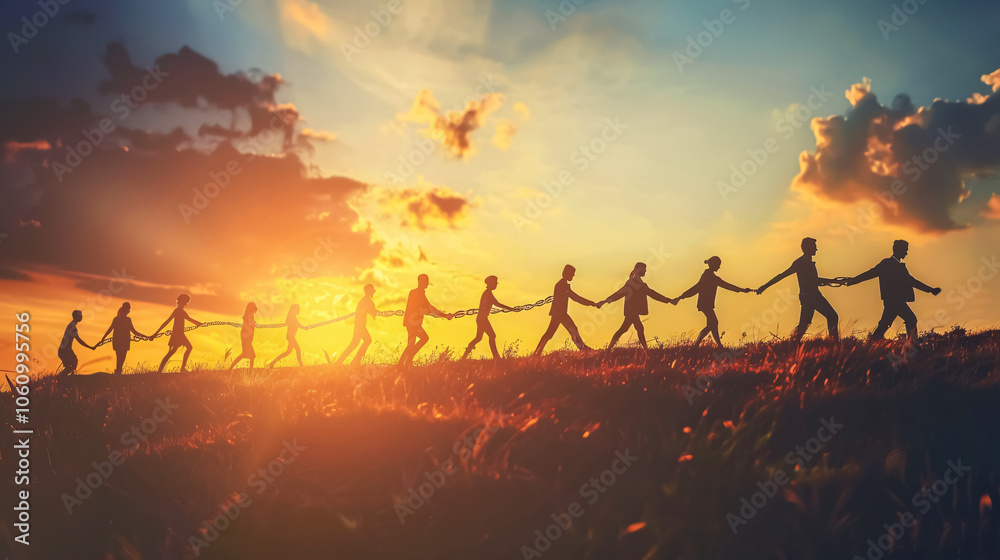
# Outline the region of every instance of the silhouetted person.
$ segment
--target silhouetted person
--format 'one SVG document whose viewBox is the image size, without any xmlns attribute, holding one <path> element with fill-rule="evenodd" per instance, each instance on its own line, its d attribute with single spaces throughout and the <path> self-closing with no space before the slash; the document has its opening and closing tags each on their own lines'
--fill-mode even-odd
<svg viewBox="0 0 1000 560">
<path fill-rule="evenodd" d="M 63 368 L 58 375 L 66 375 L 75 373 L 78 365 L 78 359 L 72 348 L 72 344 L 74 340 L 83 346 L 93 350 L 97 347 L 89 345 L 80 338 L 78 332 L 78 323 L 82 321 L 83 317 L 82 311 L 74 310 L 72 314 L 72 321 L 67 325 L 57 353 L 62 363 Z"/>
<path fill-rule="evenodd" d="M 130 348 L 131 336 L 134 333 L 138 339 L 148 338 L 135 330 L 131 318 L 127 316 L 130 311 L 130 302 L 124 302 L 112 322 L 108 329 L 101 339 L 98 344 L 102 342 L 110 335 L 112 335 L 112 346 L 116 354 L 117 361 L 116 364 L 115 374 L 121 374 L 126 356 Z"/>
<path fill-rule="evenodd" d="M 367 319 L 369 315 L 376 319 L 378 311 L 374 303 L 372 298 L 375 292 L 375 287 L 371 284 L 367 284 L 364 288 L 365 295 L 358 303 L 354 316 L 354 330 L 352 339 L 337 361 L 336 364 L 342 364 L 354 348 L 360 343 L 361 345 L 351 365 L 360 365 L 372 339 L 367 328 Z"/>
<path fill-rule="evenodd" d="M 482 294 L 479 307 L 476 318 L 477 328 L 477 332 L 475 337 L 468 345 L 462 358 L 467 358 L 471 352 L 482 339 L 485 334 L 488 338 L 491 351 L 494 359 L 501 358 L 496 345 L 496 334 L 489 320 L 489 316 L 494 306 L 511 311 L 512 308 L 498 302 L 493 293 L 498 285 L 498 278 L 493 275 L 486 277 L 485 282 L 487 288 Z"/>
<path fill-rule="evenodd" d="M 647 266 L 639 261 L 630 273 L 629 278 L 623 287 L 598 304 L 602 305 L 613 302 L 624 297 L 624 320 L 621 326 L 614 334 L 609 344 L 608 349 L 614 348 L 618 340 L 630 327 L 634 327 L 638 338 L 643 349 L 647 349 L 647 343 L 644 334 L 644 327 L 642 323 L 641 316 L 648 314 L 648 298 L 665 303 L 672 303 L 671 299 L 658 293 L 650 288 L 640 279 L 645 275 Z"/>
<path fill-rule="evenodd" d="M 851 286 L 878 277 L 881 297 L 884 305 L 884 310 L 876 328 L 870 335 L 870 339 L 881 339 L 898 316 L 903 319 L 909 337 L 914 337 L 917 332 L 917 318 L 907 303 L 915 301 L 914 287 L 936 296 L 941 292 L 941 288 L 933 288 L 916 279 L 911 275 L 902 261 L 908 254 L 908 242 L 904 240 L 896 240 L 893 244 L 893 254 L 879 262 L 876 266 L 865 272 L 847 280 L 846 285 Z"/>
<path fill-rule="evenodd" d="M 741 288 L 727 282 L 718 277 L 716 273 L 720 269 L 722 262 L 720 257 L 714 256 L 704 261 L 708 266 L 697 283 L 672 302 L 675 304 L 679 301 L 698 294 L 697 309 L 705 315 L 707 323 L 698 336 L 694 346 L 699 345 L 706 335 L 711 333 L 719 348 L 723 347 L 719 331 L 719 322 L 715 310 L 716 295 L 719 287 L 738 293 L 747 293 L 755 291 L 749 288 Z"/>
<path fill-rule="evenodd" d="M 249 302 L 245 309 L 241 331 L 241 353 L 234 360 L 229 369 L 231 372 L 238 362 L 245 358 L 250 362 L 250 368 L 253 368 L 253 364 L 255 359 L 255 352 L 253 348 L 253 338 L 255 330 L 255 321 L 254 316 L 257 310 L 257 308 L 254 302 Z"/>
<path fill-rule="evenodd" d="M 295 352 L 299 366 L 303 367 L 301 350 L 296 338 L 297 331 L 301 328 L 308 331 L 311 327 L 303 326 L 297 317 L 300 312 L 300 308 L 299 304 L 292 304 L 286 317 L 286 334 L 287 346 L 286 350 L 275 358 L 269 365 L 270 368 L 275 367 L 276 363 L 293 352 Z"/>
<path fill-rule="evenodd" d="M 454 315 L 439 310 L 431 305 L 427 299 L 425 291 L 429 284 L 429 277 L 425 274 L 420 274 L 418 278 L 418 287 L 410 291 L 404 313 L 404 325 L 407 330 L 408 338 L 407 345 L 402 354 L 398 363 L 399 366 L 411 366 L 414 356 L 427 342 L 429 338 L 422 326 L 424 316 L 432 312 L 443 316 L 450 320 Z"/>
<path fill-rule="evenodd" d="M 790 267 L 756 290 L 758 295 L 763 293 L 768 287 L 793 273 L 797 276 L 800 291 L 799 296 L 801 306 L 800 321 L 792 336 L 792 340 L 799 341 L 811 322 L 816 310 L 827 319 L 829 337 L 835 340 L 839 337 L 838 323 L 840 318 L 831 305 L 819 291 L 819 287 L 828 285 L 837 280 L 819 277 L 816 266 L 812 258 L 818 251 L 816 239 L 805 237 L 800 244 L 804 255 L 793 261 Z"/>
<path fill-rule="evenodd" d="M 184 332 L 185 321 L 189 321 L 198 327 L 202 324 L 190 317 L 184 309 L 191 299 L 189 295 L 185 294 L 180 294 L 177 299 L 177 305 L 175 309 L 163 324 L 156 331 L 150 338 L 155 338 L 158 333 L 173 320 L 173 325 L 168 343 L 168 352 L 161 362 L 157 371 L 161 374 L 170 357 L 181 347 L 186 348 L 182 361 L 180 372 L 187 372 L 186 367 L 187 361 L 192 350 L 192 346 Z"/>
<path fill-rule="evenodd" d="M 538 357 L 543 351 L 545 346 L 555 333 L 560 325 L 564 326 L 569 333 L 575 345 L 581 350 L 586 350 L 590 349 L 583 341 L 575 324 L 568 314 L 568 303 L 570 299 L 580 304 L 599 308 L 603 303 L 596 303 L 580 296 L 571 289 L 570 283 L 575 275 L 576 269 L 570 265 L 566 265 L 563 270 L 562 277 L 554 286 L 553 300 L 550 309 L 550 324 L 541 339 L 533 355 Z"/>
</svg>

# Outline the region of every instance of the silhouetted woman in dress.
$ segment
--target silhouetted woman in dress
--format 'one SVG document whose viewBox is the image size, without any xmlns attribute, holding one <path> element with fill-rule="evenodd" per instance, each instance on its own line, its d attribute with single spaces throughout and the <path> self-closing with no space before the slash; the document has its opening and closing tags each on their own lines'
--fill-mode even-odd
<svg viewBox="0 0 1000 560">
<path fill-rule="evenodd" d="M 311 327 L 302 325 L 297 316 L 301 310 L 299 304 L 293 304 L 289 310 L 286 320 L 287 332 L 286 330 L 287 349 L 281 354 L 276 357 L 268 366 L 272 368 L 275 367 L 276 363 L 293 352 L 295 352 L 300 367 L 303 366 L 301 349 L 295 337 L 299 328 L 307 330 Z"/>
<path fill-rule="evenodd" d="M 102 342 L 110 335 L 112 335 L 112 346 L 116 354 L 117 360 L 117 364 L 114 373 L 121 374 L 126 355 L 130 348 L 131 336 L 134 333 L 138 339 L 148 338 L 135 330 L 131 318 L 127 316 L 130 311 L 130 302 L 124 302 L 118 311 L 117 315 L 98 344 Z"/>
<path fill-rule="evenodd" d="M 157 371 L 161 374 L 170 357 L 181 347 L 186 348 L 182 361 L 180 372 L 187 372 L 186 365 L 193 347 L 184 332 L 184 327 L 185 321 L 189 321 L 199 327 L 202 323 L 197 321 L 190 317 L 185 310 L 185 306 L 190 302 L 190 296 L 186 294 L 180 294 L 177 299 L 177 306 L 165 322 L 157 330 L 150 338 L 155 338 L 160 331 L 173 320 L 173 325 L 168 344 L 168 351 L 166 355 L 163 359 Z"/>
<path fill-rule="evenodd" d="M 255 322 L 254 318 L 257 308 L 253 301 L 247 304 L 243 318 L 243 324 L 241 330 L 241 354 L 237 356 L 229 369 L 232 371 L 238 362 L 245 358 L 249 360 L 251 369 L 255 358 L 255 353 L 252 345 L 255 327 Z"/>
<path fill-rule="evenodd" d="M 721 287 L 731 291 L 742 293 L 748 293 L 755 290 L 747 288 L 740 288 L 721 279 L 715 274 L 721 266 L 721 260 L 718 256 L 714 256 L 705 261 L 708 266 L 707 270 L 703 273 L 698 283 L 678 297 L 675 302 L 698 294 L 697 308 L 706 316 L 707 325 L 700 333 L 694 345 L 698 346 L 707 334 L 711 333 L 718 346 L 723 347 L 720 339 L 718 318 L 715 312 L 715 304 L 717 289 Z"/>
</svg>

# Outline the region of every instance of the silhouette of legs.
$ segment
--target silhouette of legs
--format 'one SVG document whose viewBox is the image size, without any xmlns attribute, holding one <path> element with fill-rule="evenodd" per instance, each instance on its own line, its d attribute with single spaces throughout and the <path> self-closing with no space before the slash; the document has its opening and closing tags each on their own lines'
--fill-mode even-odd
<svg viewBox="0 0 1000 560">
<path fill-rule="evenodd" d="M 869 336 L 870 339 L 882 339 L 889 328 L 897 317 L 903 318 L 906 328 L 908 336 L 913 336 L 917 331 L 917 318 L 912 310 L 906 302 L 885 302 L 884 310 L 876 328 Z"/>
<path fill-rule="evenodd" d="M 301 350 L 296 340 L 289 340 L 287 349 L 281 354 L 274 358 L 268 367 L 273 368 L 278 361 L 294 352 L 295 352 L 300 367 L 303 366 L 301 355 Z"/>
<path fill-rule="evenodd" d="M 639 316 L 637 315 L 632 317 L 626 316 L 621 326 L 614 334 L 609 344 L 608 349 L 614 348 L 620 337 L 626 333 L 630 327 L 634 326 L 636 333 L 641 345 L 644 349 L 648 349 L 644 334 L 644 327 Z"/>
<path fill-rule="evenodd" d="M 489 321 L 477 321 L 477 333 L 474 339 L 468 345 L 462 358 L 465 359 L 482 339 L 485 334 L 488 338 L 490 348 L 494 359 L 501 359 L 496 344 L 496 335 L 494 330 Z"/>
<path fill-rule="evenodd" d="M 711 333 L 718 346 L 722 348 L 723 346 L 718 328 L 719 324 L 717 316 L 714 309 L 703 309 L 702 312 L 706 317 L 707 322 L 706 327 L 702 329 L 695 343 L 695 347 L 699 345 L 705 336 Z"/>
<path fill-rule="evenodd" d="M 121 350 L 115 350 L 117 359 L 116 368 L 114 372 L 116 374 L 121 374 L 126 357 L 128 351 L 123 349 Z"/>
<path fill-rule="evenodd" d="M 820 294 L 805 296 L 800 295 L 801 310 L 799 323 L 792 335 L 792 340 L 798 342 L 803 336 L 811 322 L 815 312 L 817 311 L 827 319 L 828 329 L 828 334 L 831 339 L 837 340 L 839 336 L 838 328 L 839 316 L 825 297 Z"/>
<path fill-rule="evenodd" d="M 192 346 L 188 343 L 175 346 L 169 346 L 168 351 L 166 355 L 161 362 L 158 369 L 158 373 L 162 373 L 165 366 L 171 357 L 179 348 L 183 347 L 186 349 L 182 359 L 181 372 L 187 372 L 186 366 L 188 359 L 192 350 Z"/>
<path fill-rule="evenodd" d="M 338 364 L 343 364 L 347 357 L 359 343 L 362 343 L 360 348 L 351 365 L 356 365 L 360 364 L 372 340 L 367 330 L 366 329 L 359 333 L 355 333 L 351 341 L 336 362 Z"/>
<path fill-rule="evenodd" d="M 76 371 L 78 364 L 78 359 L 72 349 L 58 349 L 58 356 L 63 364 L 63 368 L 58 375 L 65 375 L 70 374 Z"/>
<path fill-rule="evenodd" d="M 581 350 L 589 349 L 583 341 L 580 335 L 577 327 L 570 317 L 567 315 L 562 317 L 556 316 L 552 316 L 548 327 L 541 339 L 533 355 L 537 356 L 541 354 L 545 346 L 555 333 L 560 325 L 566 328 L 576 346 Z"/>
<path fill-rule="evenodd" d="M 412 366 L 413 358 L 428 341 L 429 337 L 424 329 L 420 326 L 411 327 L 407 326 L 408 338 L 407 345 L 403 352 L 397 365 L 402 366 Z"/>
</svg>

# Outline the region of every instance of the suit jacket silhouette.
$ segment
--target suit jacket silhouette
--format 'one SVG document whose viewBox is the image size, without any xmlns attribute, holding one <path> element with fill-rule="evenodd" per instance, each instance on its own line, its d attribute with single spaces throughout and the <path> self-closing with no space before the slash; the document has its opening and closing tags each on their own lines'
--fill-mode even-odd
<svg viewBox="0 0 1000 560">
<path fill-rule="evenodd" d="M 854 278 L 858 283 L 878 277 L 881 299 L 888 302 L 915 302 L 914 286 L 925 292 L 931 293 L 932 288 L 916 279 L 908 271 L 905 264 L 893 257 L 888 257 L 879 262 L 876 266 Z"/>
<path fill-rule="evenodd" d="M 606 299 L 608 303 L 615 301 L 624 297 L 624 316 L 648 315 L 648 297 L 664 303 L 669 303 L 670 299 L 654 291 L 644 282 L 639 278 L 631 278 L 626 282 L 624 286 Z"/>
<path fill-rule="evenodd" d="M 561 317 L 568 315 L 568 304 L 569 298 L 581 304 L 594 307 L 595 303 L 579 295 L 572 291 L 569 281 L 562 279 L 554 285 L 553 301 L 550 307 L 549 315 Z"/>
</svg>

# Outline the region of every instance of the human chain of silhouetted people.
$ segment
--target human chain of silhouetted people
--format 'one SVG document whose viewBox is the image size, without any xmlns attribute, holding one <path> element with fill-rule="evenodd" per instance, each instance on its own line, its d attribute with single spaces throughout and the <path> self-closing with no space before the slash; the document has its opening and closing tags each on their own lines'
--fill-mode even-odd
<svg viewBox="0 0 1000 560">
<path fill-rule="evenodd" d="M 937 296 L 942 291 L 913 278 L 902 261 L 908 254 L 908 243 L 900 239 L 893 243 L 892 254 L 867 271 L 852 277 L 820 278 L 813 258 L 818 251 L 816 239 L 806 237 L 801 242 L 802 255 L 786 269 L 758 288 L 742 288 L 721 279 L 717 274 L 723 262 L 716 255 L 706 260 L 707 269 L 693 286 L 675 298 L 668 298 L 651 289 L 642 279 L 646 272 L 645 263 L 637 262 L 624 286 L 603 300 L 595 302 L 576 294 L 570 286 L 577 269 L 567 264 L 551 295 L 534 303 L 513 307 L 500 303 L 493 294 L 500 282 L 496 276 L 487 276 L 479 307 L 450 313 L 437 309 L 427 299 L 426 290 L 430 284 L 427 274 L 418 275 L 418 287 L 410 291 L 404 310 L 379 311 L 372 300 L 376 287 L 367 284 L 354 313 L 304 326 L 298 319 L 299 304 L 292 304 L 284 323 L 257 324 L 254 319 L 257 309 L 254 302 L 247 303 L 242 323 L 220 321 L 200 322 L 190 317 L 185 310 L 191 298 L 186 294 L 179 295 L 175 309 L 153 335 L 144 335 L 136 331 L 129 316 L 130 304 L 125 301 L 100 342 L 89 346 L 78 336 L 77 325 L 84 318 L 80 310 L 73 311 L 73 320 L 66 328 L 58 353 L 63 365 L 60 375 L 76 372 L 78 360 L 72 348 L 74 341 L 93 350 L 110 341 L 117 357 L 116 373 L 120 375 L 133 335 L 139 340 L 152 340 L 161 336 L 169 336 L 167 352 L 157 371 L 162 372 L 170 358 L 181 348 L 185 348 L 180 371 L 187 371 L 187 362 L 193 347 L 184 332 L 201 327 L 225 325 L 241 328 L 241 352 L 229 367 L 231 371 L 244 358 L 253 366 L 256 355 L 252 347 L 255 329 L 286 327 L 287 349 L 269 363 L 270 367 L 293 352 L 302 366 L 301 349 L 296 339 L 299 328 L 307 330 L 354 318 L 354 335 L 336 363 L 340 364 L 357 348 L 353 364 L 360 364 L 372 340 L 367 328 L 368 316 L 402 316 L 407 333 L 407 344 L 398 362 L 398 366 L 411 366 L 415 355 L 430 340 L 422 325 L 425 316 L 452 318 L 476 315 L 477 333 L 464 352 L 465 359 L 486 335 L 494 359 L 499 359 L 495 332 L 489 318 L 491 314 L 525 311 L 550 304 L 550 321 L 533 354 L 540 355 L 559 327 L 563 325 L 578 349 L 589 350 L 568 312 L 569 301 L 596 308 L 624 299 L 624 321 L 608 343 L 609 350 L 631 328 L 635 330 L 640 346 L 647 349 L 641 317 L 649 313 L 648 299 L 674 305 L 686 298 L 697 296 L 697 309 L 706 316 L 706 324 L 695 341 L 696 346 L 710 333 L 718 346 L 722 347 L 715 304 L 718 287 L 740 293 L 756 292 L 759 296 L 770 286 L 793 274 L 798 280 L 801 309 L 799 323 L 790 337 L 796 342 L 800 340 L 817 312 L 826 317 L 828 336 L 837 340 L 839 316 L 820 291 L 820 287 L 850 286 L 878 277 L 884 311 L 870 338 L 882 338 L 897 317 L 903 319 L 908 335 L 913 336 L 917 333 L 917 318 L 907 303 L 915 300 L 914 288 Z"/>
</svg>

